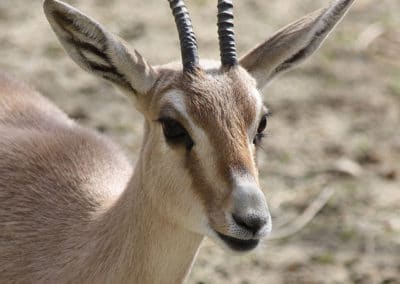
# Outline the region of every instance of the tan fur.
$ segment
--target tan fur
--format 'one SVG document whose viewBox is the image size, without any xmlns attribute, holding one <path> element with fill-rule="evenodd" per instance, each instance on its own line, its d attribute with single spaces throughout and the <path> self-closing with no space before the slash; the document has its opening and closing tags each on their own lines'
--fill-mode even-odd
<svg viewBox="0 0 400 284">
<path fill-rule="evenodd" d="M 0 123 L 4 125 L 11 126 L 17 125 L 23 128 L 30 128 L 41 129 L 44 127 L 48 130 L 55 128 L 61 125 L 67 126 L 72 123 L 63 112 L 62 112 L 46 99 L 36 92 L 32 90 L 26 85 L 17 81 L 13 78 L 0 70 L 0 90 L 3 96 L 0 96 L 0 104 L 3 106 L 0 110 Z M 43 123 L 44 120 L 47 123 Z"/>
<path fill-rule="evenodd" d="M 0 217 L 0 282 L 6 282 L 12 279 L 16 282 L 77 283 L 124 283 L 134 281 L 144 283 L 178 283 L 185 277 L 201 239 L 199 235 L 184 231 L 157 214 L 152 202 L 140 188 L 140 169 L 136 174 L 135 184 L 127 186 L 133 170 L 122 153 L 111 142 L 88 129 L 83 129 L 67 118 L 59 109 L 35 92 L 3 75 L 0 86 L 0 112 L 14 117 L 14 124 L 2 119 L 0 125 Z M 163 256 L 173 261 L 174 255 L 180 258 L 174 270 L 170 267 L 162 274 Z M 16 105 L 8 112 L 12 98 L 31 105 Z M 48 126 L 50 121 L 57 121 L 57 125 Z M 29 113 L 21 113 L 27 107 Z"/>
<path fill-rule="evenodd" d="M 271 231 L 271 220 L 265 198 L 259 186 L 253 141 L 264 109 L 257 87 L 277 73 L 290 67 L 299 60 L 309 56 L 347 10 L 353 1 L 349 0 L 335 0 L 331 7 L 314 17 L 294 23 L 241 60 L 243 67 L 221 68 L 218 61 L 202 61 L 194 73 L 183 73 L 179 62 L 152 68 L 136 50 L 131 52 L 114 36 L 93 20 L 70 6 L 56 0 L 45 0 L 44 6 L 46 15 L 57 36 L 71 58 L 87 71 L 111 81 L 131 98 L 145 119 L 143 144 L 134 170 L 118 147 L 106 138 L 77 124 L 50 102 L 32 89 L 8 76 L 0 73 L 0 283 L 146 283 L 182 283 L 189 272 L 203 237 L 208 236 L 223 247 L 229 248 L 221 234 L 240 241 L 259 240 Z M 160 119 L 166 116 L 182 124 L 195 144 L 189 152 L 183 145 L 170 146 L 164 136 Z M 234 219 L 234 215 L 246 220 L 256 217 L 260 225 L 255 232 Z M 284 51 L 275 56 L 280 45 Z"/>
</svg>

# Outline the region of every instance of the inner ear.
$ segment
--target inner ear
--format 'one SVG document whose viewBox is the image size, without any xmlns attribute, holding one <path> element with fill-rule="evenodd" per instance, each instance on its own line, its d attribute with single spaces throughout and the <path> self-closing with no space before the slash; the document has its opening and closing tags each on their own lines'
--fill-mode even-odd
<svg viewBox="0 0 400 284">
<path fill-rule="evenodd" d="M 152 87 L 158 77 L 157 73 L 147 61 L 135 50 L 129 50 L 125 43 L 117 37 L 113 35 L 97 22 L 76 9 L 66 4 L 56 0 L 44 0 L 44 10 L 47 18 L 51 26 L 68 55 L 81 67 L 85 70 L 109 81 L 118 87 L 130 94 L 134 94 L 138 98 L 147 93 Z"/>
</svg>

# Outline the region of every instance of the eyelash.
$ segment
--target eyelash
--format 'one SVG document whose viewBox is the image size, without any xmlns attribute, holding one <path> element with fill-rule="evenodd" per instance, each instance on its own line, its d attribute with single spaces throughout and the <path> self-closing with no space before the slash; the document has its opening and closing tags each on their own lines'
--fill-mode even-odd
<svg viewBox="0 0 400 284">
<path fill-rule="evenodd" d="M 268 122 L 268 117 L 270 116 L 269 112 L 268 114 L 265 114 L 261 119 L 258 126 L 256 135 L 255 136 L 253 142 L 254 145 L 258 146 L 261 142 L 264 137 L 266 137 L 265 130 L 267 128 Z"/>
<path fill-rule="evenodd" d="M 260 133 L 256 134 L 256 135 L 253 141 L 253 143 L 254 145 L 259 146 L 259 145 L 263 139 L 264 137 L 265 139 L 266 135 L 265 133 Z"/>
</svg>

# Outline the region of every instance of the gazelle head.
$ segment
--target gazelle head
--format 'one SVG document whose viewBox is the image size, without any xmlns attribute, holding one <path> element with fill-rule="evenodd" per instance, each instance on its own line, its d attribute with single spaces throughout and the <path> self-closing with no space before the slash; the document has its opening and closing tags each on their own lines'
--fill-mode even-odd
<svg viewBox="0 0 400 284">
<path fill-rule="evenodd" d="M 45 13 L 54 31 L 67 52 L 77 64 L 87 71 L 111 81 L 129 97 L 145 118 L 145 136 L 139 163 L 142 186 L 150 200 L 169 221 L 184 227 L 194 232 L 209 236 L 224 247 L 239 251 L 245 251 L 256 247 L 260 239 L 271 231 L 271 220 L 266 201 L 259 185 L 255 156 L 267 124 L 268 111 L 262 102 L 262 97 L 259 91 L 275 76 L 291 68 L 309 56 L 318 48 L 329 33 L 350 7 L 354 0 L 335 0 L 329 8 L 317 11 L 287 26 L 238 60 L 236 54 L 233 26 L 232 0 L 218 0 L 218 32 L 220 44 L 221 61 L 199 61 L 196 42 L 188 12 L 182 0 L 168 0 L 178 28 L 181 45 L 182 63 L 173 63 L 161 66 L 152 66 L 135 50 L 130 51 L 122 41 L 105 30 L 101 25 L 70 6 L 56 0 L 45 0 L 44 5 Z"/>
</svg>

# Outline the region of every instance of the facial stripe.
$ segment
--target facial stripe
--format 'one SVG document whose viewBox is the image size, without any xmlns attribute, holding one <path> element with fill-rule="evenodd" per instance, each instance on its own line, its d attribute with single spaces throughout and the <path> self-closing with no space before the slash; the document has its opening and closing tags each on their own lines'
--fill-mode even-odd
<svg viewBox="0 0 400 284">
<path fill-rule="evenodd" d="M 167 117 L 175 119 L 181 123 L 191 135 L 196 147 L 194 151 L 188 154 L 186 158 L 186 168 L 188 168 L 194 184 L 198 194 L 204 201 L 212 194 L 211 190 L 221 190 L 227 188 L 228 184 L 220 184 L 221 180 L 218 174 L 218 170 L 216 166 L 218 164 L 215 158 L 215 152 L 213 147 L 210 147 L 210 142 L 208 137 L 202 128 L 196 127 L 186 109 L 186 94 L 178 90 L 170 91 L 165 93 L 160 103 L 161 105 L 159 117 Z"/>
<path fill-rule="evenodd" d="M 193 188 L 202 201 L 208 216 L 211 227 L 219 232 L 229 232 L 229 225 L 226 221 L 227 218 L 225 209 L 232 208 L 231 189 L 232 187 L 225 184 L 221 184 L 220 178 L 217 183 L 214 183 L 215 179 L 210 179 L 210 169 L 204 167 L 203 159 L 202 159 L 194 152 L 187 157 L 185 166 L 189 171 L 193 184 Z"/>
</svg>

